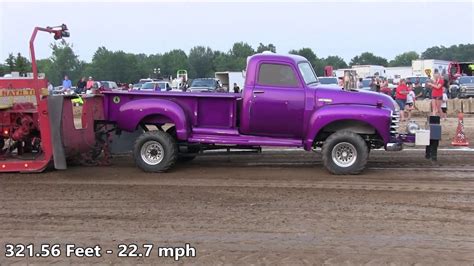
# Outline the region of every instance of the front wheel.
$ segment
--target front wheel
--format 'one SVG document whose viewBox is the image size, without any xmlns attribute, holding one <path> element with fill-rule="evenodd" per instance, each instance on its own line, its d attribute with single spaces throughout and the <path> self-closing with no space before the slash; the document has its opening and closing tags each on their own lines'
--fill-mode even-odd
<svg viewBox="0 0 474 266">
<path fill-rule="evenodd" d="M 367 163 L 369 150 L 365 141 L 358 134 L 348 131 L 338 131 L 329 136 L 324 143 L 322 149 L 322 156 L 324 165 L 328 171 L 333 174 L 340 175 L 358 174 L 363 171 Z"/>
<path fill-rule="evenodd" d="M 136 140 L 133 153 L 136 165 L 145 172 L 164 172 L 173 166 L 177 159 L 178 150 L 177 148 L 176 141 L 167 133 L 160 131 L 149 131 L 144 133 Z"/>
</svg>

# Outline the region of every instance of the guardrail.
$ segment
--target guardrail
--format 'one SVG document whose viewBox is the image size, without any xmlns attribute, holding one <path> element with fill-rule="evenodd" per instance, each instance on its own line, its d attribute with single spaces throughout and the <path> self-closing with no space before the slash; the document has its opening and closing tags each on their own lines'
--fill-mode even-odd
<svg viewBox="0 0 474 266">
<path fill-rule="evenodd" d="M 474 100 L 473 98 L 470 98 L 466 99 L 450 99 L 448 100 L 447 109 L 448 115 L 451 114 L 456 114 L 460 111 L 464 113 L 474 113 Z M 431 100 L 429 99 L 426 99 L 422 100 L 417 100 L 415 104 L 418 109 L 419 113 L 420 112 L 428 113 L 431 112 Z"/>
</svg>

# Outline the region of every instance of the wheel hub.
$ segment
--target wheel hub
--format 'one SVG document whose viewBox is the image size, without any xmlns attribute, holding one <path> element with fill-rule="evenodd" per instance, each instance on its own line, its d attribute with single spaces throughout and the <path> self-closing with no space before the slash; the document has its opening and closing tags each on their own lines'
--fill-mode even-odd
<svg viewBox="0 0 474 266">
<path fill-rule="evenodd" d="M 355 147 L 351 143 L 347 142 L 342 142 L 337 144 L 333 147 L 332 154 L 332 159 L 335 164 L 340 167 L 349 167 L 353 165 L 357 159 L 357 151 Z"/>
<path fill-rule="evenodd" d="M 164 151 L 163 147 L 159 142 L 155 141 L 147 141 L 147 142 L 143 144 L 140 153 L 142 160 L 146 163 L 150 165 L 156 165 L 160 163 L 163 160 L 164 156 Z"/>
</svg>

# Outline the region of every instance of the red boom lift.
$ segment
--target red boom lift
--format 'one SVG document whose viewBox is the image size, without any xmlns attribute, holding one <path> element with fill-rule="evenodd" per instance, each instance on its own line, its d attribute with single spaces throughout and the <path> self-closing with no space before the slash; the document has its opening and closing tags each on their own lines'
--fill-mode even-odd
<svg viewBox="0 0 474 266">
<path fill-rule="evenodd" d="M 44 170 L 50 165 L 58 169 L 67 169 L 66 160 L 75 159 L 86 159 L 91 156 L 96 157 L 102 150 L 107 141 L 98 142 L 103 131 L 97 129 L 98 126 L 94 120 L 103 120 L 102 96 L 98 95 L 85 97 L 82 114 L 82 128 L 76 129 L 74 122 L 73 111 L 71 100 L 73 96 L 53 96 L 47 94 L 47 79 L 39 78 L 35 56 L 34 43 L 36 35 L 40 31 L 53 34 L 56 40 L 69 36 L 68 28 L 65 24 L 55 27 L 36 27 L 31 36 L 29 43 L 31 57 L 33 77 L 5 78 L 0 78 L 0 98 L 11 97 L 11 101 L 7 104 L 0 106 L 0 127 L 1 131 L 0 138 L 0 172 L 39 172 Z"/>
</svg>

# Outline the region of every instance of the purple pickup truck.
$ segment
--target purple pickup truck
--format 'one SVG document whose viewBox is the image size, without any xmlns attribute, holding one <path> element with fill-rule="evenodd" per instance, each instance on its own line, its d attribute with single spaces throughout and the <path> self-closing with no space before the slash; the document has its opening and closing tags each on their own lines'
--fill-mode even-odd
<svg viewBox="0 0 474 266">
<path fill-rule="evenodd" d="M 389 97 L 382 94 L 325 86 L 320 84 L 310 63 L 304 57 L 293 55 L 257 54 L 249 58 L 247 67 L 245 84 L 241 94 L 225 93 L 194 93 L 172 92 L 155 93 L 139 92 L 105 92 L 105 120 L 115 125 L 118 131 L 133 132 L 141 130 L 141 135 L 134 140 L 133 155 L 137 166 L 148 172 L 162 172 L 168 170 L 175 162 L 192 160 L 200 152 L 211 149 L 248 148 L 267 146 L 290 147 L 301 147 L 308 152 L 321 147 L 324 166 L 333 174 L 358 174 L 365 168 L 370 150 L 383 147 L 390 151 L 398 151 L 402 149 L 402 144 L 397 133 L 399 118 L 397 104 Z"/>
</svg>

